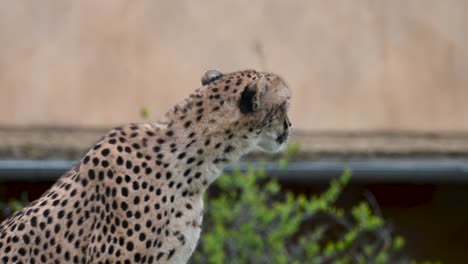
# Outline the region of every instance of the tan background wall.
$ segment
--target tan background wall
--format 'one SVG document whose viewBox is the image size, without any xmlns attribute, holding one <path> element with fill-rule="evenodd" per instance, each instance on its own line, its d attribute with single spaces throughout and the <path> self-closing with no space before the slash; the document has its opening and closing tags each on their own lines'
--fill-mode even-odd
<svg viewBox="0 0 468 264">
<path fill-rule="evenodd" d="M 285 1 L 281 0 L 243 1 L 145 1 L 111 0 L 103 1 L 41 0 L 1 0 L 0 5 L 0 126 L 109 126 L 139 120 L 139 106 L 148 106 L 154 119 L 198 85 L 201 73 L 208 68 L 217 68 L 226 71 L 248 68 L 263 69 L 281 74 L 293 89 L 292 119 L 297 128 L 310 131 L 325 130 L 380 130 L 450 132 L 468 131 L 468 0 L 355 0 L 323 1 L 319 0 Z"/>
</svg>

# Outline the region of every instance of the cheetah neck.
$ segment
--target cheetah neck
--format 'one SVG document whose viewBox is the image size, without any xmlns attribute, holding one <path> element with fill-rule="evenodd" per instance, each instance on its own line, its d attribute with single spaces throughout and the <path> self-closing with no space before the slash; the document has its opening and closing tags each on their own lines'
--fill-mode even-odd
<svg viewBox="0 0 468 264">
<path fill-rule="evenodd" d="M 183 124 L 178 126 L 174 123 L 152 124 L 158 131 L 157 135 L 164 135 L 155 140 L 157 144 L 151 147 L 157 158 L 156 162 L 163 166 L 167 166 L 166 170 L 172 173 L 171 180 L 176 183 L 183 183 L 180 191 L 191 194 L 202 194 L 209 186 L 220 174 L 229 163 L 239 160 L 242 156 L 254 148 L 255 142 L 244 135 L 242 137 L 239 131 L 235 132 L 227 131 L 211 131 L 208 133 L 192 128 L 186 129 Z M 178 162 L 168 162 L 174 160 Z"/>
</svg>

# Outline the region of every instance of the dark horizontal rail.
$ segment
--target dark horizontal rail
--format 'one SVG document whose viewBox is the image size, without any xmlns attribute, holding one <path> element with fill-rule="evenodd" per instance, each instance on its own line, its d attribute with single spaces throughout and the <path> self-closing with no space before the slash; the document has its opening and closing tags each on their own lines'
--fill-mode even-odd
<svg viewBox="0 0 468 264">
<path fill-rule="evenodd" d="M 386 160 L 337 161 L 324 161 L 292 162 L 285 168 L 280 168 L 276 163 L 268 162 L 263 165 L 267 174 L 275 177 L 282 182 L 291 183 L 304 183 L 322 181 L 327 181 L 333 178 L 340 176 L 345 168 L 349 168 L 352 172 L 352 182 L 371 183 L 434 183 L 443 182 L 452 183 L 461 182 L 468 183 L 468 161 L 461 159 L 423 159 L 413 160 L 407 159 L 403 160 L 390 159 Z M 62 161 L 58 160 L 46 161 L 18 160 L 0 160 L 0 182 L 30 182 L 51 181 L 55 180 L 73 165 L 76 161 Z M 232 171 L 235 166 L 243 170 L 251 163 L 241 162 L 236 165 L 226 167 L 226 172 Z M 255 162 L 253 166 L 259 166 Z"/>
</svg>

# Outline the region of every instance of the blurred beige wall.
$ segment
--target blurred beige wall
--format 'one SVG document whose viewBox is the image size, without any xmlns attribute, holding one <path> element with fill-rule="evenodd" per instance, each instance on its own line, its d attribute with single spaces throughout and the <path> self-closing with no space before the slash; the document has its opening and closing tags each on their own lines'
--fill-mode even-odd
<svg viewBox="0 0 468 264">
<path fill-rule="evenodd" d="M 206 68 L 218 68 L 224 71 L 252 68 L 277 72 L 285 78 L 293 90 L 292 118 L 296 128 L 309 131 L 332 130 L 345 131 L 384 130 L 435 132 L 468 132 L 468 1 L 460 0 L 340 0 L 332 1 L 312 0 L 292 1 L 274 0 L 252 1 L 201 1 L 55 0 L 1 0 L 0 5 L 0 126 L 67 126 L 106 127 L 139 120 L 139 108 L 146 105 L 155 119 L 192 90 L 198 87 L 201 74 Z"/>
</svg>

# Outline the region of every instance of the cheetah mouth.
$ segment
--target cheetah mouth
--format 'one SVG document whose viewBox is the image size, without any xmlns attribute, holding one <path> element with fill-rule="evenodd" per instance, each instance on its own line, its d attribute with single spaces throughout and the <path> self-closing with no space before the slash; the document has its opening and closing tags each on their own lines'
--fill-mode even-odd
<svg viewBox="0 0 468 264">
<path fill-rule="evenodd" d="M 276 138 L 276 142 L 281 145 L 282 144 L 287 141 L 289 135 L 289 131 L 287 130 L 286 129 L 283 133 Z"/>
</svg>

